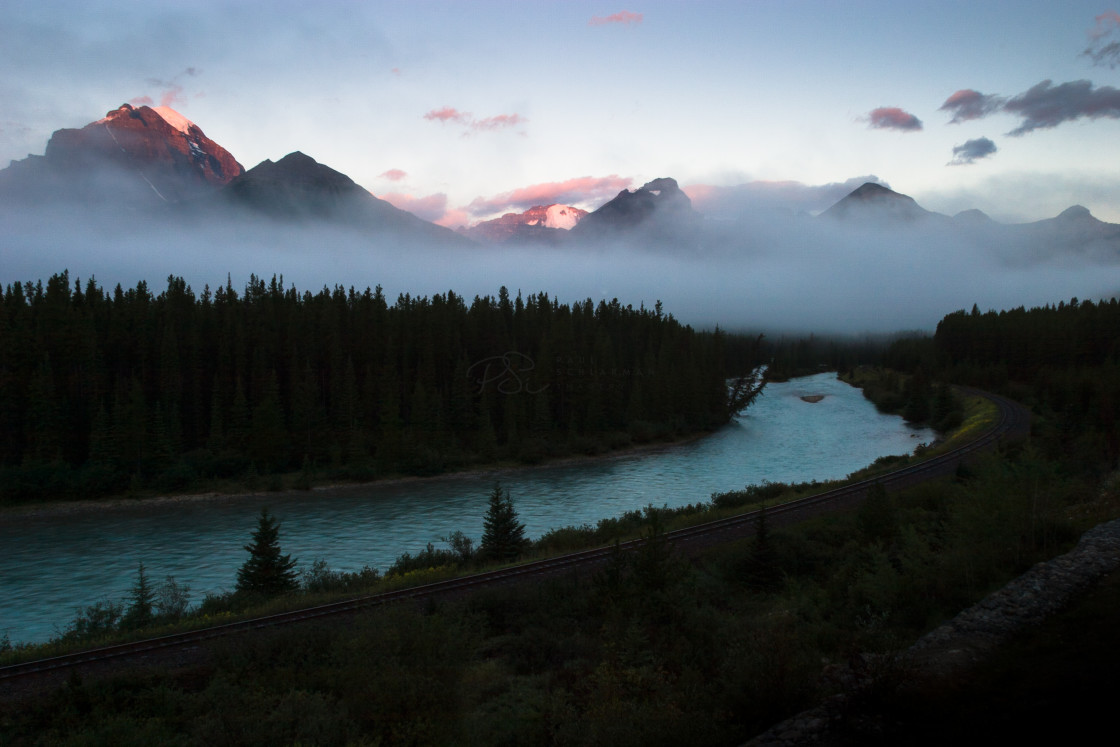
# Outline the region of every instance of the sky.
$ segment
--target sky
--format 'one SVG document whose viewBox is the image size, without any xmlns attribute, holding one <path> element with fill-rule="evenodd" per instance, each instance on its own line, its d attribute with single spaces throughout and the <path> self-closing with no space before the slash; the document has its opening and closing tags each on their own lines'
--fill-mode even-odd
<svg viewBox="0 0 1120 747">
<path fill-rule="evenodd" d="M 876 179 L 944 214 L 977 207 L 1004 223 L 1049 219 L 1074 203 L 1086 206 L 1099 219 L 1120 223 L 1120 7 L 1111 1 L 912 2 L 796 0 L 548 2 L 359 2 L 355 0 L 184 3 L 123 0 L 6 0 L 0 19 L 0 163 L 43 152 L 52 131 L 82 126 L 126 102 L 171 105 L 248 167 L 299 150 L 348 175 L 373 193 L 425 218 L 453 227 L 555 201 L 593 209 L 624 189 L 664 176 L 675 177 L 702 213 L 718 214 L 720 188 L 747 184 L 796 209 L 816 212 L 828 206 L 822 186 Z"/>
</svg>

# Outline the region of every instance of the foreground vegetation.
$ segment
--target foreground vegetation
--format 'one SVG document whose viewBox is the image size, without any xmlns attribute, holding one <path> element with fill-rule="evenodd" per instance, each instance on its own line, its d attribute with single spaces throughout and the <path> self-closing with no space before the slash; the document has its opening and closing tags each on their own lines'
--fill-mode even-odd
<svg viewBox="0 0 1120 747">
<path fill-rule="evenodd" d="M 576 578 L 479 593 L 462 602 L 374 611 L 351 623 L 269 632 L 214 644 L 213 663 L 185 671 L 137 673 L 107 684 L 73 682 L 32 706 L 3 711 L 1 739 L 10 744 L 153 743 L 207 744 L 346 743 L 443 744 L 728 744 L 746 736 L 844 686 L 847 665 L 869 652 L 889 652 L 1041 559 L 1068 548 L 1083 527 L 1120 509 L 1120 493 L 1101 494 L 1091 482 L 1071 481 L 1028 445 L 990 457 L 955 479 L 869 500 L 858 512 L 779 529 L 761 528 L 757 538 L 724 546 L 691 565 L 668 551 L 657 512 L 644 517 L 647 544 L 638 553 L 618 556 L 590 582 Z M 751 493 L 757 499 L 782 492 L 772 486 Z"/>
<path fill-rule="evenodd" d="M 594 535 L 599 542 L 640 530 L 649 539 L 637 553 L 618 554 L 592 580 L 572 578 L 481 592 L 459 602 L 378 610 L 343 625 L 304 626 L 215 643 L 211 662 L 183 671 L 136 672 L 107 683 L 72 680 L 60 691 L 32 703 L 0 709 L 0 742 L 15 744 L 534 744 L 732 744 L 846 686 L 854 673 L 897 681 L 889 659 L 866 654 L 890 653 L 1037 562 L 1067 550 L 1085 528 L 1120 514 L 1116 456 L 1120 377 L 1110 376 L 1120 358 L 1120 308 L 1115 301 L 1013 313 L 952 315 L 934 338 L 903 340 L 882 356 L 896 367 L 895 386 L 864 368 L 862 385 L 888 393 L 917 392 L 916 381 L 983 384 L 1028 402 L 1037 413 L 1032 438 L 965 465 L 955 477 L 892 494 L 874 489 L 858 511 L 778 528 L 761 519 L 754 538 L 719 547 L 692 564 L 671 553 L 662 538 L 669 523 L 692 521 L 700 512 L 763 504 L 819 486 L 757 486 L 670 514 L 652 509 L 589 527 L 550 532 L 525 554 L 571 547 Z M 449 547 L 403 556 L 378 584 L 454 571 L 479 561 L 469 543 L 449 537 Z M 1020 360 L 1013 345 L 991 350 L 969 340 L 1019 338 L 1019 330 L 1056 319 L 1072 326 L 1052 332 L 1075 350 Z M 357 578 L 320 568 L 302 579 L 304 598 Z M 985 414 L 966 400 L 959 409 L 960 430 L 976 429 Z"/>
</svg>

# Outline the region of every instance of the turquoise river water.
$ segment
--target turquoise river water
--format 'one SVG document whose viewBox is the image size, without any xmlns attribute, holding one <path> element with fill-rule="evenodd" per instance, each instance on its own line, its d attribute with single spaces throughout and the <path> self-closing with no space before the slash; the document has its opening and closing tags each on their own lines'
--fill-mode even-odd
<svg viewBox="0 0 1120 747">
<path fill-rule="evenodd" d="M 6 632 L 12 642 L 43 642 L 61 633 L 79 608 L 106 599 L 125 600 L 141 561 L 154 583 L 171 576 L 190 587 L 193 603 L 209 592 L 232 589 L 260 508 L 265 505 L 281 520 L 280 545 L 305 567 L 320 557 L 338 570 L 355 570 L 367 565 L 384 571 L 400 553 L 417 551 L 458 529 L 478 541 L 489 494 L 496 479 L 509 491 L 530 538 L 554 528 L 589 523 L 650 504 L 676 506 L 708 500 L 713 492 L 737 489 L 766 480 L 792 482 L 841 478 L 886 454 L 903 454 L 934 438 L 933 431 L 908 427 L 899 417 L 882 415 L 860 393 L 828 373 L 771 384 L 743 416 L 717 432 L 696 441 L 623 455 L 555 465 L 309 491 L 128 505 L 41 516 L 0 515 L 0 635 Z M 816 404 L 801 400 L 801 396 L 824 395 Z"/>
</svg>

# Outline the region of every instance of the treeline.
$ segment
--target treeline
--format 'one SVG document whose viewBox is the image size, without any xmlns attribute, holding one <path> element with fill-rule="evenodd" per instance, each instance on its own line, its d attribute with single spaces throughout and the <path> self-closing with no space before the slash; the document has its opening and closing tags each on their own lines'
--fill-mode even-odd
<svg viewBox="0 0 1120 747">
<path fill-rule="evenodd" d="M 912 339 L 919 333 L 902 333 L 851 335 L 818 335 L 814 334 L 802 335 L 785 334 L 766 337 L 760 340 L 760 354 L 767 367 L 767 377 L 773 380 L 781 380 L 818 373 L 825 370 L 847 372 L 861 365 L 883 365 L 885 355 L 899 339 Z"/>
<path fill-rule="evenodd" d="M 982 313 L 974 306 L 971 312 L 959 311 L 947 316 L 938 324 L 931 352 L 948 377 L 955 381 L 1005 392 L 1031 403 L 1037 415 L 1035 433 L 1054 458 L 1060 458 L 1069 468 L 1087 471 L 1107 471 L 1115 468 L 1120 460 L 1120 299 L 1096 302 L 1073 299 L 1069 303 Z"/>
<path fill-rule="evenodd" d="M 976 306 L 949 314 L 938 323 L 934 336 L 900 338 L 884 351 L 880 360 L 885 367 L 920 378 L 969 385 L 1007 395 L 1029 405 L 1034 412 L 1033 443 L 1070 472 L 1102 474 L 1115 469 L 1120 461 L 1120 300 L 1082 301 L 1074 299 L 1040 307 L 981 312 Z M 935 394 L 932 410 L 939 410 Z"/>
<path fill-rule="evenodd" d="M 587 299 L 567 306 L 543 293 L 513 297 L 505 290 L 469 301 L 453 292 L 420 298 L 404 294 L 389 304 L 380 287 L 362 292 L 340 286 L 311 293 L 253 276 L 240 294 L 231 284 L 197 294 L 181 278 L 171 277 L 158 296 L 142 281 L 135 288 L 106 290 L 90 278 L 84 285 L 63 272 L 42 283 L 12 283 L 0 295 L 0 500 L 95 496 L 142 487 L 173 491 L 197 480 L 331 468 L 333 477 L 364 479 L 385 473 L 430 474 L 472 463 L 508 458 L 533 461 L 559 453 L 586 452 L 716 427 L 731 417 L 725 377 L 752 368 L 755 340 L 692 330 L 661 310 Z M 738 371 L 729 371 L 726 359 L 729 346 Z"/>
</svg>

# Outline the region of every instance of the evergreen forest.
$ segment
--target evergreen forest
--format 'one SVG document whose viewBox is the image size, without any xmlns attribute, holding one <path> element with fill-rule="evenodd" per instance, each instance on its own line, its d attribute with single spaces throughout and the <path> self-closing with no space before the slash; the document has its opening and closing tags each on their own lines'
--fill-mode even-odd
<svg viewBox="0 0 1120 747">
<path fill-rule="evenodd" d="M 959 311 L 942 318 L 932 339 L 932 363 L 922 355 L 912 356 L 909 365 L 917 367 L 933 365 L 946 380 L 1002 392 L 1032 405 L 1036 415 L 1033 432 L 1054 459 L 1059 459 L 1071 471 L 1104 474 L 1120 464 L 1120 299 L 1096 301 L 1074 299 L 1054 305 L 982 313 L 974 306 L 971 312 Z"/>
<path fill-rule="evenodd" d="M 774 505 L 822 490 L 826 485 L 769 483 L 710 496 L 710 502 L 676 509 L 648 508 L 590 526 L 561 528 L 525 545 L 509 495 L 495 484 L 481 548 L 459 533 L 443 540 L 451 547 L 402 555 L 387 572 L 338 573 L 321 560 L 301 571 L 289 603 L 320 601 L 329 592 L 351 595 L 383 583 L 425 582 L 513 557 L 513 546 L 534 556 L 640 535 L 646 541 L 630 554 L 616 551 L 598 572 L 484 589 L 461 599 L 373 610 L 350 623 L 274 630 L 210 645 L 207 663 L 178 669 L 139 670 L 103 680 L 72 678 L 57 690 L 18 704 L 0 704 L 0 741 L 13 744 L 634 744 L 738 744 L 802 709 L 844 695 L 840 744 L 939 744 L 966 741 L 978 734 L 1067 737 L 1108 727 L 1107 700 L 1120 655 L 1110 635 L 1120 609 L 1120 574 L 1100 584 L 1106 596 L 1089 607 L 1074 605 L 1075 622 L 1042 642 L 1020 636 L 1004 658 L 1017 664 L 1008 682 L 1000 656 L 963 675 L 930 683 L 895 656 L 911 642 L 1036 564 L 1071 549 L 1083 530 L 1119 516 L 1120 301 L 1072 302 L 1038 308 L 949 314 L 931 336 L 906 336 L 873 351 L 876 365 L 857 363 L 843 375 L 861 383 L 867 397 L 885 409 L 936 414 L 945 384 L 974 385 L 1013 396 L 1033 410 L 1032 433 L 964 464 L 952 476 L 897 490 L 874 486 L 860 507 L 793 523 L 758 518 L 755 535 L 685 557 L 665 541 L 665 532 L 706 517 Z M 75 641 L 101 641 L 109 629 L 126 630 L 183 617 L 188 590 L 171 582 L 152 586 L 140 565 L 128 606 L 87 609 L 67 635 Z M 812 369 L 839 357 L 867 362 L 868 352 L 828 341 L 792 340 L 764 345 L 766 360 Z M 265 565 L 291 570 L 270 517 L 262 510 L 245 569 L 267 556 Z M 993 422 L 995 409 L 958 388 L 962 411 L 949 443 Z M 225 620 L 248 596 L 206 597 L 196 612 L 209 620 Z M 699 343 L 731 345 L 641 310 L 626 313 Z M 870 470 L 920 457 L 887 457 Z M 495 444 L 508 443 L 495 416 Z M 501 308 L 502 297 L 475 303 Z"/>
<path fill-rule="evenodd" d="M 544 293 L 511 296 L 508 290 L 469 300 L 451 291 L 425 298 L 403 294 L 390 304 L 380 287 L 362 292 L 338 285 L 313 293 L 253 276 L 240 293 L 230 284 L 196 293 L 181 278 L 171 277 L 158 295 L 142 280 L 133 288 L 102 289 L 92 277 L 83 284 L 62 271 L 45 282 L 11 283 L 0 295 L 0 502 L 90 497 L 144 490 L 176 491 L 213 479 L 246 479 L 298 472 L 298 486 L 308 487 L 312 474 L 360 481 L 387 474 L 434 474 L 472 464 L 509 460 L 531 463 L 556 455 L 588 453 L 718 428 L 759 391 L 753 380 L 729 394 L 727 377 L 751 372 L 757 365 L 758 339 L 691 329 L 660 308 L 624 306 L 617 301 L 562 303 Z"/>
</svg>

